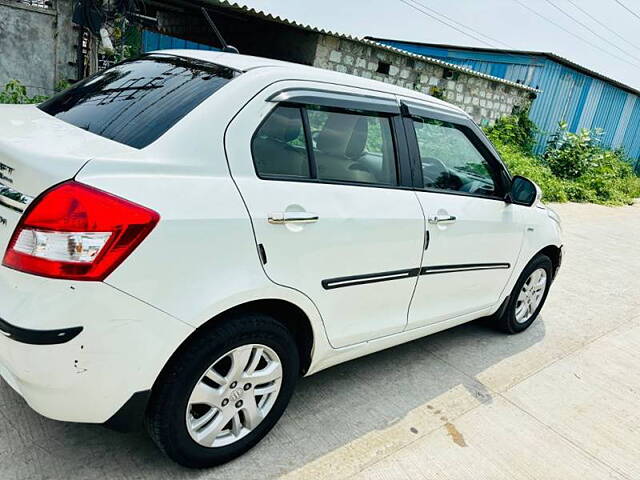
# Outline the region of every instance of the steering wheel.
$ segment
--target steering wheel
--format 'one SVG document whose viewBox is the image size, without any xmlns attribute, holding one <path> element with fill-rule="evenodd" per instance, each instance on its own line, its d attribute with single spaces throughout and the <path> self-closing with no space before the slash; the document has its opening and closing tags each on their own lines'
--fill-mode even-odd
<svg viewBox="0 0 640 480">
<path fill-rule="evenodd" d="M 425 186 L 429 186 L 434 187 L 445 182 L 449 175 L 449 170 L 443 162 L 434 157 L 424 157 L 422 160 L 422 168 L 423 178 Z"/>
</svg>

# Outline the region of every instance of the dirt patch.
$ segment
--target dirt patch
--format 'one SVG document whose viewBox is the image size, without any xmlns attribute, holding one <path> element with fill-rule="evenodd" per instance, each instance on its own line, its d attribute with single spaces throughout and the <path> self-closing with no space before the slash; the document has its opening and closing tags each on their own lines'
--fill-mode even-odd
<svg viewBox="0 0 640 480">
<path fill-rule="evenodd" d="M 447 430 L 447 434 L 451 437 L 454 443 L 461 447 L 467 447 L 466 442 L 462 433 L 458 431 L 454 424 L 448 422 L 444 425 Z"/>
</svg>

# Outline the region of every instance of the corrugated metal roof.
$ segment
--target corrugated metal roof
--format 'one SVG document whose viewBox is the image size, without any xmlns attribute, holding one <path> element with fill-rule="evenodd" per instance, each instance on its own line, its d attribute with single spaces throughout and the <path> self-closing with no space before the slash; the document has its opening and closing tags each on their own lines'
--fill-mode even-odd
<svg viewBox="0 0 640 480">
<path fill-rule="evenodd" d="M 430 43 L 373 37 L 364 37 L 367 39 L 380 42 L 389 41 L 393 41 L 416 45 L 456 50 L 460 50 L 520 55 L 529 55 L 545 57 L 593 77 L 600 79 L 628 92 L 640 95 L 640 90 L 634 88 L 605 75 L 578 64 L 566 58 L 551 52 L 528 50 L 516 50 L 481 47 L 470 47 L 457 45 Z"/>
<path fill-rule="evenodd" d="M 370 38 L 364 38 L 329 30 L 303 23 L 273 14 L 229 0 L 204 0 L 208 3 L 215 6 L 232 9 L 270 21 L 283 24 L 304 30 L 331 36 L 352 41 L 371 46 L 400 55 L 440 66 L 455 71 L 482 78 L 513 87 L 536 93 L 541 91 L 533 87 L 507 80 L 480 72 L 469 68 L 426 56 L 413 53 L 384 44 Z"/>
<path fill-rule="evenodd" d="M 542 153 L 551 135 L 557 131 L 559 122 L 566 122 L 571 132 L 576 132 L 583 128 L 592 130 L 600 128 L 603 132 L 601 140 L 605 147 L 615 148 L 622 147 L 633 158 L 640 158 L 640 139 L 636 136 L 640 130 L 640 97 L 636 91 L 586 69 L 582 68 L 556 55 L 546 53 L 462 47 L 390 40 L 376 39 L 399 48 L 461 64 L 507 78 L 513 81 L 519 80 L 540 87 L 543 91 L 533 103 L 528 117 L 539 127 L 534 153 Z"/>
</svg>

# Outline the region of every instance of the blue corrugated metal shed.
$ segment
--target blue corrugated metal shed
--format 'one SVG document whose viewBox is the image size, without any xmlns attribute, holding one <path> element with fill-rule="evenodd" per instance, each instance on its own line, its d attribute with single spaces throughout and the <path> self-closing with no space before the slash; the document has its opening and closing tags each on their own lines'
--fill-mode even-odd
<svg viewBox="0 0 640 480">
<path fill-rule="evenodd" d="M 555 132 L 560 121 L 566 121 L 570 130 L 575 132 L 582 128 L 592 129 L 599 128 L 604 131 L 603 142 L 607 147 L 624 149 L 631 158 L 640 159 L 640 103 L 638 99 L 640 92 L 628 86 L 599 74 L 551 53 L 515 51 L 427 44 L 372 38 L 376 41 L 408 51 L 464 66 L 495 76 L 534 87 L 542 91 L 532 105 L 530 116 L 541 131 L 536 148 L 537 153 L 543 151 L 549 136 Z"/>
<path fill-rule="evenodd" d="M 162 34 L 148 30 L 143 30 L 142 40 L 143 52 L 165 49 L 186 49 L 209 50 L 219 50 L 219 49 L 208 45 L 190 41 L 167 35 Z"/>
</svg>

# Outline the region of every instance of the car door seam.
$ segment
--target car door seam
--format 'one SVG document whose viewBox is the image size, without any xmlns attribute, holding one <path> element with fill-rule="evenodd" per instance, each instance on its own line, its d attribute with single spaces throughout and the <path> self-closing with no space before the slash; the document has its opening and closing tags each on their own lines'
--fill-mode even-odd
<svg viewBox="0 0 640 480">
<path fill-rule="evenodd" d="M 253 234 L 254 245 L 256 246 L 256 254 L 262 270 L 267 280 L 280 287 L 288 289 L 297 292 L 307 298 L 315 308 L 322 325 L 326 339 L 331 348 L 337 348 L 331 343 L 322 314 L 316 303 L 304 292 L 294 287 L 278 283 L 269 275 L 261 258 L 258 251 L 258 247 L 259 241 L 250 209 L 236 180 L 232 171 L 227 142 L 228 131 L 230 127 L 247 106 L 259 96 L 265 90 L 275 84 L 284 80 L 277 80 L 264 87 L 254 95 L 234 114 L 225 127 L 223 135 L 223 148 L 228 171 L 229 177 L 235 188 L 247 214 L 247 218 Z"/>
</svg>

